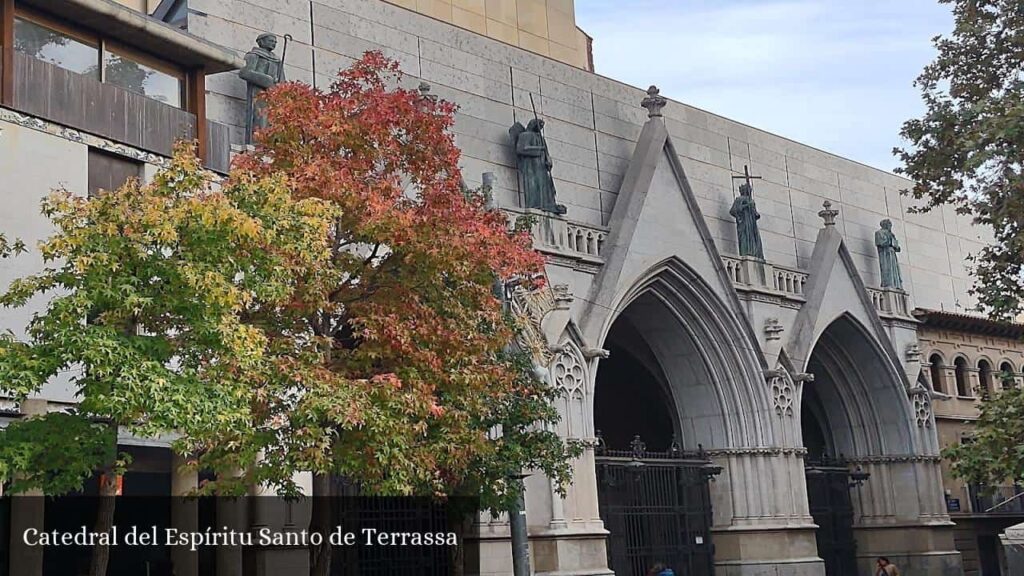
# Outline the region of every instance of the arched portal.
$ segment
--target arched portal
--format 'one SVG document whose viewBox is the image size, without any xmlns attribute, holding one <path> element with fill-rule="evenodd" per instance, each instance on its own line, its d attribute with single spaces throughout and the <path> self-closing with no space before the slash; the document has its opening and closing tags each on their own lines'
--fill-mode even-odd
<svg viewBox="0 0 1024 576">
<path fill-rule="evenodd" d="M 609 359 L 603 363 L 597 375 L 594 404 L 594 421 L 606 447 L 617 450 L 628 450 L 635 437 L 642 439 L 649 451 L 668 451 L 679 432 L 677 412 L 667 381 L 650 347 L 628 319 L 623 319 L 615 325 L 604 346 L 610 353 Z"/>
<path fill-rule="evenodd" d="M 722 469 L 712 464 L 704 449 L 763 445 L 771 439 L 764 372 L 748 327 L 694 271 L 675 259 L 657 267 L 624 296 L 619 313 L 610 319 L 601 344 L 611 355 L 600 362 L 595 376 L 594 427 L 602 436 L 595 454 L 600 515 L 608 532 L 609 567 L 617 574 L 644 574 L 651 565 L 663 563 L 677 573 L 697 576 L 714 573 L 710 477 Z"/>
<path fill-rule="evenodd" d="M 806 473 L 809 509 L 818 527 L 816 536 L 819 556 L 825 560 L 826 576 L 853 576 L 858 573 L 855 521 L 855 502 L 850 491 L 863 480 L 851 475 L 861 461 L 892 455 L 913 454 L 913 435 L 905 387 L 892 362 L 872 335 L 854 318 L 844 315 L 832 322 L 821 335 L 812 352 L 807 368 L 816 378 L 804 388 L 801 406 L 801 429 L 806 450 Z"/>
</svg>

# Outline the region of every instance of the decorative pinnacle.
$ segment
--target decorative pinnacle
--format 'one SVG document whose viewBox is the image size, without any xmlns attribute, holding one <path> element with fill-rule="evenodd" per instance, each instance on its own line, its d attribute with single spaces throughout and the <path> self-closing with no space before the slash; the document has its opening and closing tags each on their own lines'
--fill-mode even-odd
<svg viewBox="0 0 1024 576">
<path fill-rule="evenodd" d="M 831 209 L 832 203 L 826 199 L 823 204 L 823 210 L 819 211 L 818 214 L 824 221 L 824 226 L 835 226 L 835 220 L 840 211 Z"/>
<path fill-rule="evenodd" d="M 435 95 L 431 95 L 431 85 L 426 82 L 422 82 L 419 84 L 418 91 L 423 99 L 436 100 L 439 98 Z"/>
<path fill-rule="evenodd" d="M 667 99 L 660 95 L 660 90 L 652 84 L 647 91 L 647 96 L 641 101 L 641 106 L 647 109 L 649 114 L 649 118 L 662 117 L 662 109 L 667 105 Z"/>
</svg>

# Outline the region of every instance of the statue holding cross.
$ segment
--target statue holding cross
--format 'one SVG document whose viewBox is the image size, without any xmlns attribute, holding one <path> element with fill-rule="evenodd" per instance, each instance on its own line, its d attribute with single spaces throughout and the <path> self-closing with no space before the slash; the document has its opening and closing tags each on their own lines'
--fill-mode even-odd
<svg viewBox="0 0 1024 576">
<path fill-rule="evenodd" d="M 740 195 L 735 199 L 730 211 L 736 222 L 738 242 L 739 255 L 753 257 L 763 261 L 764 255 L 762 243 L 757 222 L 760 218 L 752 194 L 752 180 L 762 178 L 758 176 L 751 176 L 748 166 L 744 166 L 744 176 L 733 176 L 733 179 L 742 179 L 746 181 L 739 188 Z"/>
</svg>

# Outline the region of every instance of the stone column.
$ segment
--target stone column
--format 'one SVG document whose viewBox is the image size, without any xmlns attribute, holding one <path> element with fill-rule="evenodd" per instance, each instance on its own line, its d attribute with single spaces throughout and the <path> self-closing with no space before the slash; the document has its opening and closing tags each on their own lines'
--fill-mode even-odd
<svg viewBox="0 0 1024 576">
<path fill-rule="evenodd" d="M 851 459 L 872 476 L 852 494 L 855 511 L 855 530 L 859 568 L 862 573 L 869 573 L 877 556 L 888 556 L 904 573 L 923 574 L 942 576 L 960 576 L 963 570 L 960 555 L 954 544 L 954 525 L 945 510 L 939 457 L 926 455 L 909 456 L 870 456 Z"/>
<path fill-rule="evenodd" d="M 185 458 L 175 453 L 172 457 L 171 482 L 171 525 L 182 532 L 194 532 L 199 530 L 198 509 L 198 501 L 194 498 L 187 498 L 198 486 L 198 473 L 190 470 L 185 470 Z M 171 551 L 171 558 L 174 569 L 175 576 L 199 576 L 198 555 L 181 546 L 174 546 Z"/>
<path fill-rule="evenodd" d="M 976 366 L 969 366 L 966 368 L 968 388 L 967 393 L 969 397 L 978 398 L 983 394 L 984 390 L 980 382 L 980 372 Z"/>
<path fill-rule="evenodd" d="M 239 533 L 247 532 L 249 527 L 246 498 L 216 497 L 215 525 L 220 530 L 234 530 Z M 216 576 L 243 576 L 243 546 L 217 546 L 215 550 Z M 241 476 L 241 472 L 237 472 L 235 476 Z"/>
<path fill-rule="evenodd" d="M 955 367 L 951 365 L 943 365 L 940 370 L 941 384 L 942 388 L 936 391 L 955 397 L 956 395 Z"/>
<path fill-rule="evenodd" d="M 803 448 L 755 448 L 718 449 L 711 451 L 715 463 L 723 467 L 723 472 L 710 484 L 714 517 L 713 538 L 716 567 L 725 574 L 781 574 L 805 576 L 824 576 L 824 565 L 817 553 L 815 533 L 817 528 L 809 512 L 805 476 Z"/>
<path fill-rule="evenodd" d="M 10 504 L 11 518 L 10 549 L 10 576 L 42 576 L 43 572 L 44 548 L 39 546 L 32 547 L 25 545 L 23 538 L 26 530 L 33 528 L 42 531 L 44 527 L 45 511 L 45 500 L 41 491 L 35 490 L 12 495 Z M 22 402 L 20 409 L 24 418 L 46 415 L 47 411 L 47 400 L 30 399 Z"/>
<path fill-rule="evenodd" d="M 545 574 L 570 574 L 582 576 L 604 576 L 612 574 L 607 567 L 606 539 L 608 533 L 603 526 L 598 509 L 596 469 L 594 461 L 593 438 L 587 444 L 584 454 L 574 463 L 573 482 L 567 489 L 566 498 L 562 498 L 554 492 L 549 483 L 545 494 L 528 490 L 526 498 L 545 505 L 552 515 L 543 528 L 533 527 L 530 534 L 535 573 L 539 576 Z"/>
</svg>

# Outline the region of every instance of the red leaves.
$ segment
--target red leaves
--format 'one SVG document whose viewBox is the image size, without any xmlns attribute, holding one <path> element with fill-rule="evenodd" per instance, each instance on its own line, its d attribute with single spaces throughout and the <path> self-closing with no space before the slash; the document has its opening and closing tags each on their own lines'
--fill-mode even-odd
<svg viewBox="0 0 1024 576">
<path fill-rule="evenodd" d="M 302 358 L 315 366 L 287 363 L 288 384 L 306 391 L 290 420 L 306 424 L 292 436 L 308 440 L 311 462 L 342 462 L 345 474 L 371 482 L 397 482 L 439 489 L 440 478 L 458 478 L 488 440 L 479 423 L 491 418 L 487 412 L 515 389 L 516 375 L 498 355 L 514 335 L 493 292 L 494 277 L 535 277 L 544 264 L 527 234 L 511 234 L 505 214 L 487 209 L 483 196 L 462 191 L 458 151 L 452 136 L 455 106 L 402 88 L 397 63 L 373 51 L 339 74 L 330 90 L 322 91 L 297 83 L 280 84 L 266 94 L 269 125 L 256 135 L 256 150 L 237 158 L 233 178 L 283 175 L 294 197 L 328 201 L 339 214 L 330 236 L 331 257 L 296 270 L 297 295 L 278 312 L 294 324 L 279 331 L 280 350 L 300 349 L 315 341 L 317 352 Z M 377 447 L 366 455 L 365 446 Z"/>
</svg>

